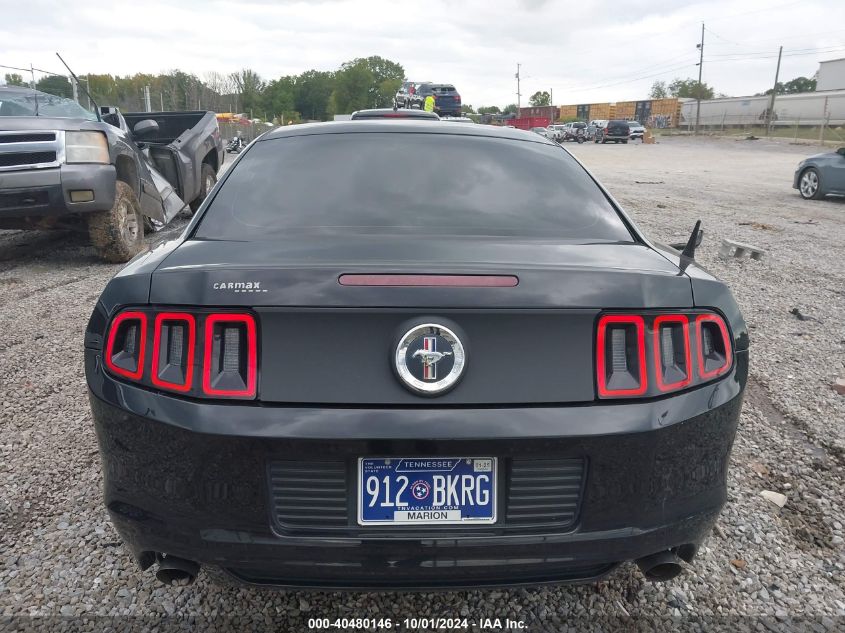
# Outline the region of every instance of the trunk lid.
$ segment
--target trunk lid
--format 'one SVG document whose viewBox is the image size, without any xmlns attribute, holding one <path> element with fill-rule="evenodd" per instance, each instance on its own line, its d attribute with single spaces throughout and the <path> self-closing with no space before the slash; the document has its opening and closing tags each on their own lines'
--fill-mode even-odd
<svg viewBox="0 0 845 633">
<path fill-rule="evenodd" d="M 372 236 L 333 236 L 314 240 L 290 239 L 259 242 L 186 241 L 169 256 L 152 276 L 150 302 L 161 305 L 241 306 L 255 310 L 259 321 L 259 399 L 266 402 L 366 405 L 419 405 L 422 399 L 403 388 L 394 374 L 392 358 L 399 337 L 422 319 L 455 328 L 467 349 L 467 371 L 456 389 L 430 402 L 442 405 L 586 402 L 594 400 L 593 341 L 596 314 L 603 308 L 693 307 L 690 281 L 676 266 L 649 247 L 637 244 L 570 244 L 533 240 L 442 238 L 428 240 Z M 337 277 L 352 273 L 516 275 L 520 282 L 514 287 L 423 287 L 343 286 Z"/>
</svg>

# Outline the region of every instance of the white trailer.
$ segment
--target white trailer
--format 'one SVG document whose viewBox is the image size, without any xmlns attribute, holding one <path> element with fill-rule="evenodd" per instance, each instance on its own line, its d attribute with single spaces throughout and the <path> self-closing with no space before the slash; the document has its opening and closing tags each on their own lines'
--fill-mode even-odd
<svg viewBox="0 0 845 633">
<path fill-rule="evenodd" d="M 833 90 L 829 91 L 781 95 L 776 97 L 772 124 L 776 126 L 815 125 L 822 124 L 836 126 L 845 124 L 845 90 Z M 706 100 L 701 102 L 700 125 L 709 128 L 720 127 L 765 125 L 767 112 L 770 104 L 770 96 L 741 97 Z M 681 103 L 681 127 L 693 128 L 695 126 L 697 103 L 694 99 Z"/>
</svg>

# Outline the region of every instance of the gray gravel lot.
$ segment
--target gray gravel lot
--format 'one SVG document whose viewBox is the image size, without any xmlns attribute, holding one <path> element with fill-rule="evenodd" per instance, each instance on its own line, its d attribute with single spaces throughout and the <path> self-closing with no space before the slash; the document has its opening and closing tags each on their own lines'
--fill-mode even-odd
<svg viewBox="0 0 845 633">
<path fill-rule="evenodd" d="M 120 267 L 100 263 L 83 238 L 68 234 L 0 232 L 0 618 L 0 630 L 29 627 L 50 630 L 77 622 L 72 616 L 138 616 L 135 620 L 92 620 L 85 624 L 106 623 L 154 628 L 158 618 L 177 615 L 171 626 L 185 625 L 184 616 L 197 616 L 206 629 L 216 617 L 232 627 L 275 625 L 278 630 L 307 630 L 308 617 L 350 617 L 463 616 L 476 622 L 485 617 L 521 620 L 532 631 L 557 631 L 589 623 L 590 627 L 615 626 L 630 616 L 645 616 L 665 626 L 789 629 L 802 617 L 804 626 L 820 631 L 845 628 L 845 396 L 837 395 L 830 384 L 845 371 L 845 201 L 804 202 L 790 186 L 795 163 L 817 149 L 783 142 L 669 138 L 655 145 L 566 145 L 598 176 L 651 238 L 666 242 L 685 240 L 696 218 L 702 219 L 706 238 L 697 258 L 731 285 L 752 330 L 751 377 L 729 478 L 729 500 L 718 526 L 687 573 L 668 585 L 647 584 L 631 564 L 596 586 L 406 594 L 272 592 L 220 587 L 202 577 L 189 588 L 166 588 L 135 568 L 101 505 L 99 459 L 88 407 L 82 364 L 83 330 L 102 287 Z M 768 251 L 763 261 L 721 259 L 716 255 L 721 237 L 752 243 Z M 759 495 L 762 490 L 780 491 L 789 498 L 782 510 Z M 789 312 L 795 307 L 813 319 L 802 321 Z M 177 233 L 184 220 L 167 233 Z"/>
</svg>

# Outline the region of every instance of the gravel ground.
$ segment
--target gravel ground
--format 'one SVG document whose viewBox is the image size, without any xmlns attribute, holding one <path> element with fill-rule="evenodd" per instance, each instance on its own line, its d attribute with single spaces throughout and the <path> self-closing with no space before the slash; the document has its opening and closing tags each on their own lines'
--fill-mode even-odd
<svg viewBox="0 0 845 633">
<path fill-rule="evenodd" d="M 845 485 L 845 396 L 836 395 L 830 384 L 845 373 L 845 201 L 804 202 L 790 186 L 795 163 L 816 149 L 775 142 L 671 138 L 654 145 L 567 145 L 608 187 L 651 238 L 665 242 L 685 240 L 695 220 L 701 217 L 706 236 L 697 258 L 731 285 L 752 330 L 751 377 L 729 477 L 729 499 L 717 528 L 687 573 L 670 584 L 647 584 L 632 564 L 595 586 L 408 594 L 269 592 L 216 586 L 202 576 L 189 588 L 166 588 L 135 568 L 101 505 L 99 459 L 87 401 L 81 357 L 83 330 L 102 287 L 119 267 L 101 264 L 83 238 L 69 234 L 0 233 L 0 403 L 0 630 L 67 629 L 155 630 L 201 626 L 207 630 L 274 626 L 278 630 L 307 630 L 310 617 L 465 617 L 479 630 L 501 630 L 477 625 L 484 618 L 511 618 L 533 632 L 637 626 L 629 616 L 649 619 L 649 627 L 841 630 L 845 623 Z M 716 255 L 721 237 L 752 243 L 768 251 L 763 261 L 721 259 Z M 782 510 L 759 495 L 762 490 L 781 492 L 789 498 Z M 789 312 L 795 307 L 811 319 L 801 321 Z M 175 235 L 185 220 L 166 232 Z"/>
</svg>

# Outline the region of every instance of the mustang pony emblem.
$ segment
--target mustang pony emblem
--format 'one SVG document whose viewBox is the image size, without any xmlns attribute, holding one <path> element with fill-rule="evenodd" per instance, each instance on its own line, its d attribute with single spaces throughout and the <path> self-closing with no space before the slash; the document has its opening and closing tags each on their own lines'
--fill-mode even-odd
<svg viewBox="0 0 845 633">
<path fill-rule="evenodd" d="M 427 395 L 438 395 L 453 387 L 462 375 L 466 360 L 466 352 L 461 342 L 452 330 L 438 323 L 422 323 L 407 331 L 399 340 L 395 353 L 395 366 L 398 376 L 405 386 L 417 393 Z"/>
<path fill-rule="evenodd" d="M 437 351 L 437 338 L 433 336 L 427 336 L 423 338 L 423 348 L 417 350 L 412 354 L 412 358 L 420 357 L 423 364 L 423 380 L 437 380 L 437 371 L 436 364 L 446 356 L 452 354 L 452 352 L 441 352 Z"/>
<path fill-rule="evenodd" d="M 433 365 L 440 361 L 444 357 L 452 354 L 452 352 L 441 352 L 419 349 L 412 354 L 412 358 L 422 357 L 422 362 L 426 365 Z"/>
</svg>

